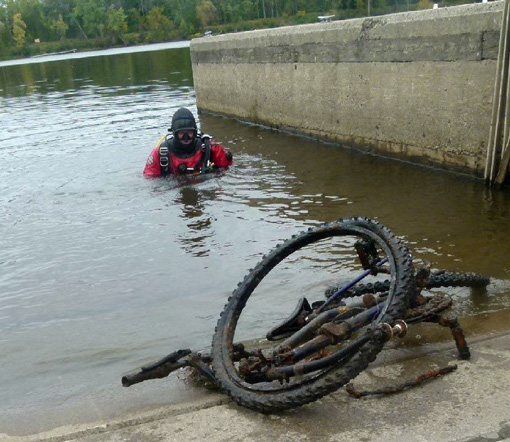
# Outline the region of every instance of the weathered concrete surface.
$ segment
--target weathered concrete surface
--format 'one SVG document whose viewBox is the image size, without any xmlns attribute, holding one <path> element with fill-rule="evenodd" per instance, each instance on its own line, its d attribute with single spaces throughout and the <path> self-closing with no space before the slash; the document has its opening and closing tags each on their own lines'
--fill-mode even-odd
<svg viewBox="0 0 510 442">
<path fill-rule="evenodd" d="M 483 174 L 492 107 L 500 24 L 503 1 L 360 19 L 247 32 L 192 40 L 191 47 L 194 81 L 199 109 L 334 141 L 366 150 L 419 162 L 438 165 L 479 175 Z"/>
<path fill-rule="evenodd" d="M 481 442 L 510 440 L 510 333 L 482 338 L 471 344 L 472 361 L 457 361 L 452 342 L 433 346 L 434 352 L 427 352 L 421 347 L 408 350 L 406 357 L 395 360 L 395 354 L 391 351 L 377 361 L 373 368 L 363 373 L 353 382 L 360 388 L 395 384 L 437 365 L 442 366 L 448 363 L 458 363 L 458 369 L 450 374 L 392 396 L 353 399 L 342 389 L 315 403 L 287 412 L 271 415 L 264 415 L 241 407 L 229 401 L 224 395 L 204 392 L 204 400 L 150 411 L 139 412 L 114 422 L 97 422 L 87 426 L 59 428 L 47 433 L 20 438 L 0 436 L 0 441 L 7 440 L 17 442 L 77 440 L 83 442 L 124 441 L 255 441 L 351 441 L 378 442 L 402 440 L 408 442 Z"/>
</svg>

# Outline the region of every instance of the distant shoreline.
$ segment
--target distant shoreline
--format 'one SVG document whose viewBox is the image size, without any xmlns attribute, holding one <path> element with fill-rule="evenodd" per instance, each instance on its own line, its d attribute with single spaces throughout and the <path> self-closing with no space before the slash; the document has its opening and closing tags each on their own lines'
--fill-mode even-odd
<svg viewBox="0 0 510 442">
<path fill-rule="evenodd" d="M 185 40 L 183 41 L 176 41 L 164 43 L 158 43 L 103 49 L 87 50 L 79 51 L 81 50 L 64 51 L 56 53 L 46 54 L 39 54 L 39 55 L 26 58 L 15 59 L 0 61 L 0 68 L 10 66 L 34 63 L 40 63 L 66 59 L 86 58 L 89 57 L 111 55 L 140 52 L 153 51 L 168 49 L 176 49 L 190 47 L 190 40 Z"/>
</svg>

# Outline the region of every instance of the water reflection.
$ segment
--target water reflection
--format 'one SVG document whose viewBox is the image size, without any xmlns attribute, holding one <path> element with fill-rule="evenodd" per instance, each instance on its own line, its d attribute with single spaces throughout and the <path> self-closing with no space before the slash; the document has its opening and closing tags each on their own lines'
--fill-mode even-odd
<svg viewBox="0 0 510 442">
<path fill-rule="evenodd" d="M 308 220 L 329 221 L 348 216 L 365 216 L 378 219 L 408 241 L 421 257 L 431 260 L 439 267 L 462 271 L 474 271 L 498 277 L 506 277 L 510 265 L 506 256 L 506 242 L 500 240 L 510 234 L 510 194 L 506 192 L 488 193 L 481 180 L 363 154 L 336 146 L 246 125 L 233 126 L 227 119 L 202 114 L 201 119 L 216 133 L 221 133 L 238 154 L 257 158 L 265 171 L 273 169 L 283 180 L 288 195 L 292 195 L 292 201 L 277 191 L 271 192 L 271 204 L 281 205 L 280 214 L 304 222 Z M 250 198 L 250 204 L 264 204 L 255 198 Z"/>
<path fill-rule="evenodd" d="M 182 245 L 184 250 L 197 257 L 209 255 L 208 239 L 214 237 L 214 229 L 212 229 L 212 224 L 213 220 L 211 216 L 207 215 L 206 206 L 208 202 L 213 201 L 216 197 L 214 190 L 197 190 L 195 187 L 188 186 L 180 188 L 174 202 L 182 207 L 182 213 L 181 218 L 185 218 L 187 228 L 178 236 L 178 240 Z"/>
<path fill-rule="evenodd" d="M 109 57 L 73 58 L 64 59 L 57 62 L 50 61 L 31 64 L 0 66 L 0 97 L 19 97 L 34 94 L 50 94 L 56 91 L 69 91 L 70 93 L 89 86 L 104 88 L 112 88 L 120 94 L 134 94 L 146 88 L 160 84 L 168 84 L 177 88 L 188 87 L 192 88 L 192 73 L 189 48 L 163 50 L 158 52 L 131 52 Z"/>
</svg>

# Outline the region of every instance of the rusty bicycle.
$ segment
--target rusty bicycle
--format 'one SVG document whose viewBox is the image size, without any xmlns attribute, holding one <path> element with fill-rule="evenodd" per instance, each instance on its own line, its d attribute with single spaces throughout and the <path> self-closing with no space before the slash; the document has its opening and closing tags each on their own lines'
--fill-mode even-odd
<svg viewBox="0 0 510 442">
<path fill-rule="evenodd" d="M 221 314 L 214 333 L 210 353 L 202 354 L 186 349 L 175 352 L 122 377 L 122 385 L 127 386 L 149 379 L 161 378 L 182 367 L 193 367 L 241 405 L 264 412 L 271 412 L 297 407 L 316 400 L 342 387 L 368 367 L 390 339 L 405 335 L 409 324 L 417 322 L 435 322 L 451 329 L 460 357 L 469 358 L 469 349 L 457 320 L 446 313 L 453 303 L 447 295 L 423 293 L 432 288 L 446 286 L 486 287 L 490 278 L 475 274 L 434 271 L 426 264 L 416 268 L 412 257 L 406 245 L 386 227 L 376 221 L 366 218 L 347 218 L 313 227 L 288 239 L 264 256 L 232 293 Z M 259 313 L 252 315 L 252 326 L 247 328 L 256 336 L 237 336 L 240 319 L 247 309 L 248 303 L 262 294 L 271 297 L 272 285 L 262 287 L 269 274 L 297 253 L 317 245 L 323 250 L 334 250 L 334 272 L 342 275 L 343 282 L 330 287 L 313 303 L 303 296 L 289 317 L 284 320 L 279 319 L 262 337 L 257 333 L 276 315 L 268 314 L 266 319 Z"/>
</svg>

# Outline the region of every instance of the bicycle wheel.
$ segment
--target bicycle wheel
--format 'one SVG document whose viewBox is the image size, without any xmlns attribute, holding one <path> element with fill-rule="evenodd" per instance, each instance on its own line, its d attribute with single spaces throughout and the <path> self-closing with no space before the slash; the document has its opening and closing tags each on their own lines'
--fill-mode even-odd
<svg viewBox="0 0 510 442">
<path fill-rule="evenodd" d="M 474 273 L 460 272 L 450 272 L 443 270 L 437 270 L 430 274 L 430 276 L 426 279 L 425 284 L 426 289 L 445 287 L 464 287 L 479 288 L 486 287 L 490 282 L 490 278 L 484 275 Z M 366 293 L 379 293 L 387 291 L 390 285 L 390 281 L 387 280 L 370 284 L 359 284 L 351 290 L 345 293 L 344 297 L 350 297 L 359 296 Z M 341 287 L 341 283 L 327 288 L 325 294 L 326 298 L 330 297 Z"/>
<path fill-rule="evenodd" d="M 408 300 L 414 286 L 412 260 L 407 249 L 388 229 L 377 222 L 364 218 L 350 218 L 322 225 L 296 235 L 275 248 L 259 262 L 242 281 L 229 299 L 220 317 L 212 340 L 212 369 L 220 387 L 235 401 L 244 406 L 264 412 L 271 412 L 300 406 L 318 399 L 340 388 L 366 368 L 383 348 L 384 343 L 371 334 L 377 325 L 383 322 L 390 323 L 404 316 Z M 250 352 L 245 352 L 243 348 L 234 344 L 234 338 L 239 319 L 250 297 L 261 282 L 277 265 L 296 251 L 331 238 L 342 241 L 342 245 L 349 249 L 360 241 L 370 245 L 372 250 L 377 252 L 378 265 L 387 260 L 382 269 L 391 275 L 388 293 L 377 305 L 373 314 L 366 310 L 353 318 L 369 318 L 369 325 L 364 323 L 359 327 L 357 336 L 335 344 L 333 352 L 313 355 L 309 358 L 281 367 L 281 345 L 269 349 L 264 348 L 265 342 Z M 272 370 L 281 370 L 292 375 L 274 380 L 267 375 Z M 250 372 L 257 363 L 257 355 L 262 365 L 258 378 Z M 298 347 L 297 351 L 307 346 L 308 341 Z M 369 273 L 377 273 L 373 265 Z M 330 358 L 334 355 L 343 355 L 338 358 Z"/>
</svg>

